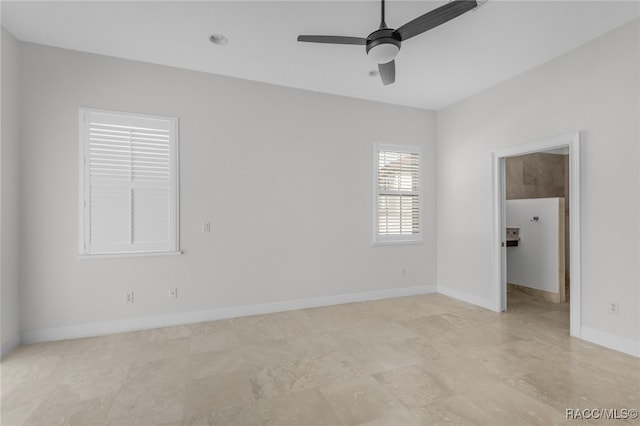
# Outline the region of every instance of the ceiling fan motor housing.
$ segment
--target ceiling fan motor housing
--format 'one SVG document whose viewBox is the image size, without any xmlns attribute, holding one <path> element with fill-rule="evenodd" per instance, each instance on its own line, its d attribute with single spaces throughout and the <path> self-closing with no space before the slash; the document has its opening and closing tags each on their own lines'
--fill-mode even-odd
<svg viewBox="0 0 640 426">
<path fill-rule="evenodd" d="M 367 37 L 366 48 L 367 55 L 378 64 L 383 64 L 392 61 L 398 53 L 401 46 L 401 42 L 397 36 L 394 36 L 394 29 L 382 28 L 373 32 Z"/>
</svg>

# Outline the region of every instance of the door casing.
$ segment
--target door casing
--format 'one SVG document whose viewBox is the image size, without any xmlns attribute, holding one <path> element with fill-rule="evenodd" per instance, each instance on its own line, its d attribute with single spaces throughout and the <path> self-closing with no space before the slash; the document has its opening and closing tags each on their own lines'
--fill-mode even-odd
<svg viewBox="0 0 640 426">
<path fill-rule="evenodd" d="M 493 311 L 501 312 L 506 310 L 507 291 L 506 274 L 506 239 L 506 197 L 505 158 L 560 148 L 569 147 L 569 190 L 570 267 L 570 336 L 580 337 L 581 331 L 581 256 L 580 213 L 580 135 L 578 131 L 529 143 L 502 148 L 493 152 L 492 157 L 493 181 L 493 212 L 492 255 L 493 259 L 492 276 L 492 295 Z"/>
</svg>

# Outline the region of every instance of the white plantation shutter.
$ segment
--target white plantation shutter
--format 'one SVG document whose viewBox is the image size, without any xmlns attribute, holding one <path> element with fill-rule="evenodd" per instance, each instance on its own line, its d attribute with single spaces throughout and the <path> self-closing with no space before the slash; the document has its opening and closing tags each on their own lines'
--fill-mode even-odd
<svg viewBox="0 0 640 426">
<path fill-rule="evenodd" d="M 411 147 L 377 144 L 375 153 L 376 169 L 375 189 L 376 201 L 375 242 L 394 242 L 421 241 L 422 237 L 421 220 L 421 209 L 422 201 L 421 188 L 422 184 L 421 151 L 418 147 Z"/>
<path fill-rule="evenodd" d="M 155 117 L 143 115 L 85 109 L 81 109 L 82 191 L 81 209 L 83 219 L 81 249 L 81 254 L 108 254 L 154 252 L 177 252 L 177 217 L 178 213 L 177 180 L 177 120 L 173 118 Z"/>
</svg>

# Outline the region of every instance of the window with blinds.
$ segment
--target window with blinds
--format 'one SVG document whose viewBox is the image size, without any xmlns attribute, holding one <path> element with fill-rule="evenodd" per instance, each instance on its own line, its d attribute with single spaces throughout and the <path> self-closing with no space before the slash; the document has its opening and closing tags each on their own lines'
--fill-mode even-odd
<svg viewBox="0 0 640 426">
<path fill-rule="evenodd" d="M 378 243 L 405 242 L 416 242 L 422 240 L 421 218 L 422 210 L 422 197 L 421 190 L 422 182 L 421 149 L 416 147 L 376 144 L 375 155 L 375 219 L 374 242 Z"/>
<path fill-rule="evenodd" d="M 81 195 L 80 199 L 81 223 L 80 253 L 85 255 L 178 252 L 178 184 L 177 119 L 81 108 L 80 112 L 81 170 Z"/>
</svg>

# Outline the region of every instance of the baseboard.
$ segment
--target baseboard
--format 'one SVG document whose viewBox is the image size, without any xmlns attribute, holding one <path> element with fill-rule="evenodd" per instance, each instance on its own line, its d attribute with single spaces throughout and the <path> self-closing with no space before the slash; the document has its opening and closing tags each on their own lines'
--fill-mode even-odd
<svg viewBox="0 0 640 426">
<path fill-rule="evenodd" d="M 624 338 L 594 329 L 583 326 L 581 328 L 581 334 L 580 338 L 595 344 L 640 358 L 640 342 Z"/>
<path fill-rule="evenodd" d="M 549 302 L 556 303 L 564 303 L 565 300 L 562 299 L 562 294 L 559 292 L 552 292 L 548 291 L 511 283 L 507 283 L 507 293 L 514 293 L 523 294 L 537 299 L 541 299 Z"/>
<path fill-rule="evenodd" d="M 18 335 L 1 345 L 1 357 L 3 358 L 15 349 L 18 345 L 96 336 L 181 325 L 239 317 L 350 303 L 434 293 L 439 293 L 492 311 L 492 304 L 490 300 L 471 295 L 445 286 L 430 285 L 339 295 L 243 306 L 181 313 L 168 315 L 113 321 L 92 323 L 73 326 L 26 331 Z M 582 326 L 580 339 L 640 358 L 640 342 L 624 338 Z"/>
<path fill-rule="evenodd" d="M 91 323 L 73 326 L 26 331 L 21 334 L 21 343 L 27 344 L 96 336 L 189 324 L 224 319 L 318 307 L 399 297 L 435 293 L 438 288 L 434 285 L 392 289 L 295 300 L 217 309 L 179 313 L 168 315 L 103 322 Z"/>
<path fill-rule="evenodd" d="M 20 335 L 18 334 L 17 334 L 5 342 L 0 345 L 0 359 L 2 359 L 13 351 L 16 347 L 20 345 L 21 341 Z"/>
<path fill-rule="evenodd" d="M 437 292 L 444 295 L 478 306 L 486 309 L 493 310 L 493 304 L 491 300 L 471 295 L 445 286 L 439 285 L 437 287 Z"/>
</svg>

